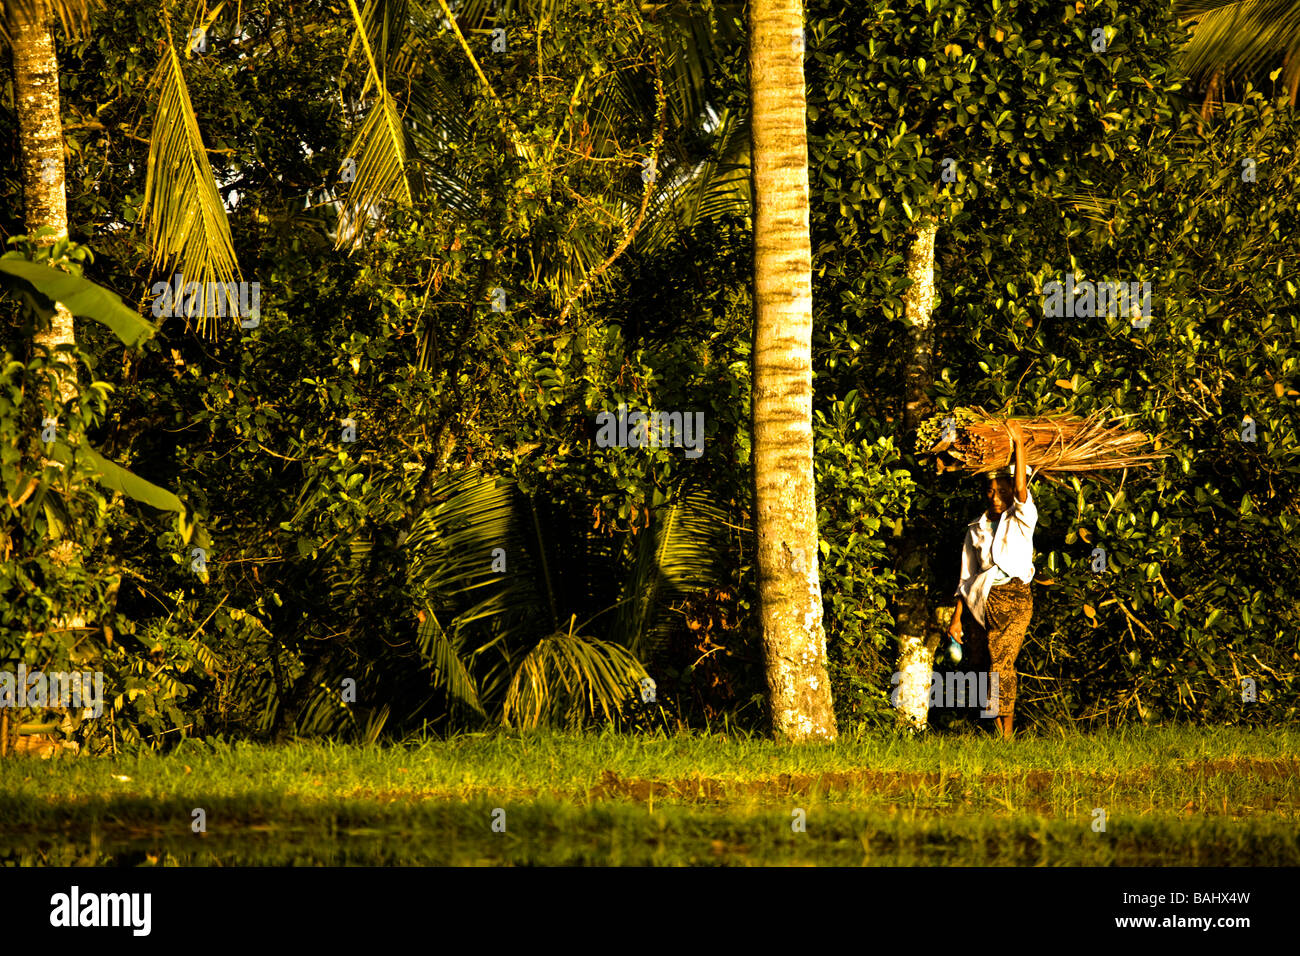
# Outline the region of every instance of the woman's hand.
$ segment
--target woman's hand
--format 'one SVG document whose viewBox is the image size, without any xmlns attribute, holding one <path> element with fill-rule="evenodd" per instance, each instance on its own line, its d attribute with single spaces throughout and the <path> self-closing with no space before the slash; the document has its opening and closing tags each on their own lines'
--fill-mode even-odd
<svg viewBox="0 0 1300 956">
<path fill-rule="evenodd" d="M 960 616 L 954 616 L 947 631 L 948 636 L 957 641 L 960 645 L 962 642 L 963 630 Z"/>
<path fill-rule="evenodd" d="M 1024 443 L 1024 436 L 1022 427 L 1020 423 L 1015 421 L 1005 421 L 1004 426 L 1009 440 L 1011 453 L 1009 457 L 1008 464 L 1015 462 L 1015 454 L 1018 449 L 1023 449 Z"/>
</svg>

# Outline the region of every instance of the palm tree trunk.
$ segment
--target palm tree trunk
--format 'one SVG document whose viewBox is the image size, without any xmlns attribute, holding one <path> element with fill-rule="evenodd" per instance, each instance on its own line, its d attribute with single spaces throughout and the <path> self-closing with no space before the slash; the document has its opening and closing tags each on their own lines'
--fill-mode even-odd
<svg viewBox="0 0 1300 956">
<path fill-rule="evenodd" d="M 11 47 L 26 231 L 37 244 L 51 244 L 68 235 L 62 124 L 60 107 L 59 76 L 49 0 L 5 3 L 6 27 Z M 32 343 L 53 349 L 61 345 L 75 345 L 73 316 L 65 306 L 55 302 L 55 313 L 48 328 L 36 332 Z M 71 355 L 60 357 L 70 368 L 57 376 L 55 388 L 62 403 L 77 397 L 76 367 Z M 57 565 L 69 565 L 77 556 L 76 543 L 68 538 L 55 543 L 48 554 Z M 69 608 L 54 621 L 58 627 L 77 631 L 86 627 L 85 613 Z M 44 226 L 53 230 L 42 237 L 34 236 Z M 50 743 L 53 739 L 42 736 L 39 742 Z M 8 752 L 7 740 L 0 750 Z"/>
<path fill-rule="evenodd" d="M 754 203 L 754 275 L 753 432 L 758 580 L 769 701 L 774 734 L 782 740 L 834 739 L 836 731 L 826 664 L 826 643 L 818 568 L 818 534 L 813 465 L 811 352 L 812 308 L 802 0 L 751 0 L 748 13 Z"/>
<path fill-rule="evenodd" d="M 11 41 L 14 77 L 14 95 L 18 120 L 22 178 L 25 201 L 25 223 L 28 234 L 33 235 L 43 227 L 52 227 L 53 233 L 36 241 L 49 244 L 68 235 L 63 142 L 59 90 L 59 73 L 55 51 L 51 12 L 48 0 L 30 0 L 26 3 L 6 3 L 7 28 Z M 50 328 L 37 334 L 35 342 L 50 347 L 75 344 L 72 315 L 62 304 L 56 303 L 56 312 Z M 59 391 L 62 400 L 67 401 L 76 394 L 75 375 L 60 376 Z"/>
<path fill-rule="evenodd" d="M 933 656 L 939 636 L 927 609 L 927 585 L 929 566 L 928 537 L 916 520 L 908 520 L 900 547 L 899 569 L 908 584 L 898 596 L 896 617 L 899 648 L 898 671 L 900 675 L 898 702 L 899 711 L 906 723 L 918 730 L 926 727 Z M 921 225 L 907 254 L 906 271 L 911 283 L 904 300 L 910 339 L 904 386 L 904 407 L 901 434 L 911 436 L 928 412 L 929 401 L 926 390 L 933 377 L 933 339 L 932 314 L 935 298 L 934 275 L 935 243 L 938 225 L 932 218 Z"/>
</svg>

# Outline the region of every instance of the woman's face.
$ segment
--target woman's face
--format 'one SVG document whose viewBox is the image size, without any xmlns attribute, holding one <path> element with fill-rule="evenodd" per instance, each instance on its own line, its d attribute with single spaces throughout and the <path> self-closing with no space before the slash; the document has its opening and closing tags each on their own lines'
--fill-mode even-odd
<svg viewBox="0 0 1300 956">
<path fill-rule="evenodd" d="M 988 503 L 988 512 L 991 517 L 1002 513 L 1007 510 L 1011 502 L 1012 486 L 1010 480 L 1004 477 L 989 481 L 986 492 L 986 499 Z"/>
</svg>

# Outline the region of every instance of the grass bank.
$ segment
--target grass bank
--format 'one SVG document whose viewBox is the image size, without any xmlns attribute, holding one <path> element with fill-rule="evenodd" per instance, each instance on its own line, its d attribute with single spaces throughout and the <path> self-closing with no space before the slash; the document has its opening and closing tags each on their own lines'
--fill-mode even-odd
<svg viewBox="0 0 1300 956">
<path fill-rule="evenodd" d="M 1003 742 L 975 732 L 912 739 L 902 735 L 861 735 L 826 745 L 783 747 L 766 740 L 732 735 L 490 734 L 388 747 L 299 743 L 280 747 L 189 742 L 166 755 L 0 762 L 0 861 L 31 864 L 591 864 L 1300 865 L 1300 731 L 1159 727 Z M 195 810 L 201 810 L 206 832 L 194 833 Z"/>
</svg>

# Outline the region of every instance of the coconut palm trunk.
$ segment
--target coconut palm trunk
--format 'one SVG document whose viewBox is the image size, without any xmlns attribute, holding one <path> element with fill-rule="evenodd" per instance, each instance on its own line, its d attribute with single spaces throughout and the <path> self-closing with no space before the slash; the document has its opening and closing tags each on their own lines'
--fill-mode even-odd
<svg viewBox="0 0 1300 956">
<path fill-rule="evenodd" d="M 11 0 L 4 5 L 4 24 L 13 63 L 13 87 L 17 121 L 26 231 L 39 244 L 50 244 L 68 235 L 63 142 L 58 69 L 53 30 L 53 12 L 48 0 Z M 57 301 L 50 325 L 34 335 L 33 345 L 43 345 L 52 350 L 61 345 L 76 345 L 72 313 Z M 59 400 L 66 403 L 77 395 L 75 359 L 65 354 L 59 358 L 69 367 L 57 376 L 55 388 Z M 49 553 L 56 564 L 70 564 L 76 556 L 75 544 L 70 539 L 56 542 Z M 71 608 L 57 622 L 60 628 L 76 631 L 86 627 L 85 615 Z M 8 755 L 14 726 L 6 719 L 0 731 L 0 755 Z M 53 748 L 53 739 L 45 735 L 23 741 L 38 750 Z M 51 230 L 37 238 L 36 233 L 47 226 Z"/>
<path fill-rule="evenodd" d="M 754 203 L 754 273 L 753 434 L 758 580 L 766 674 L 774 735 L 782 740 L 834 739 L 836 730 L 826 665 L 826 646 L 818 568 L 818 526 L 814 492 L 811 353 L 812 309 L 802 0 L 751 0 L 748 13 Z"/>
<path fill-rule="evenodd" d="M 6 26 L 11 48 L 24 201 L 25 226 L 29 236 L 46 226 L 54 230 L 37 241 L 47 244 L 68 236 L 63 143 L 59 88 L 59 70 L 55 51 L 52 12 L 48 0 L 20 0 L 5 4 Z M 49 328 L 37 334 L 35 341 L 52 349 L 60 345 L 75 345 L 72 314 L 61 304 L 56 303 L 56 313 Z M 59 376 L 59 395 L 65 402 L 76 394 L 75 372 Z M 71 356 L 63 359 L 71 364 Z"/>
<path fill-rule="evenodd" d="M 898 686 L 898 708 L 904 721 L 918 731 L 926 727 L 933 656 L 938 642 L 938 632 L 928 611 L 926 586 L 930 565 L 927 536 L 916 520 L 908 520 L 900 547 L 899 568 L 908 583 L 897 597 L 896 618 L 899 653 L 897 669 L 901 676 Z M 913 434 L 930 409 L 926 388 L 933 378 L 933 338 L 932 315 L 935 298 L 934 271 L 935 243 L 938 224 L 931 218 L 921 224 L 907 254 L 906 271 L 911 283 L 904 299 L 909 335 L 909 344 L 904 385 L 904 405 L 901 433 L 905 437 Z"/>
</svg>

